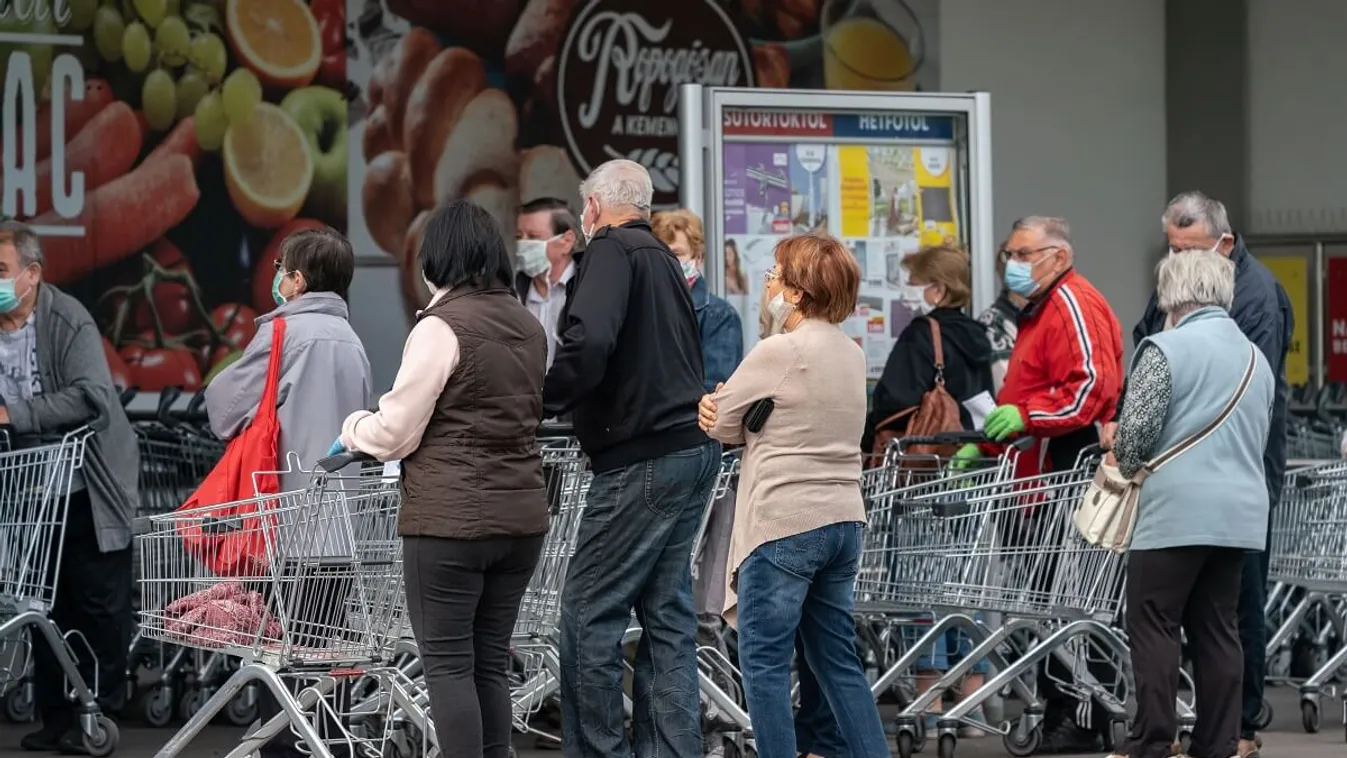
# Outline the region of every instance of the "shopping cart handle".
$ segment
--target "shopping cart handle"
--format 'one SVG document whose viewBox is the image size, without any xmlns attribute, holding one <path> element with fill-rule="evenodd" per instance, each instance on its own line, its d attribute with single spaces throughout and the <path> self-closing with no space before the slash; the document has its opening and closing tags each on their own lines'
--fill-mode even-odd
<svg viewBox="0 0 1347 758">
<path fill-rule="evenodd" d="M 363 452 L 350 450 L 318 460 L 317 466 L 325 472 L 330 473 L 337 471 L 353 463 L 371 461 L 376 460 L 373 456 Z"/>
<path fill-rule="evenodd" d="M 177 387 L 166 387 L 159 392 L 159 400 L 157 410 L 157 419 L 166 426 L 171 426 L 177 421 L 171 418 L 170 414 L 173 406 L 182 394 L 182 389 Z"/>
<path fill-rule="evenodd" d="M 539 427 L 537 432 L 537 436 L 542 437 L 570 437 L 574 436 L 574 431 L 573 424 L 568 421 L 561 421 L 554 419 L 547 419 L 542 422 Z"/>
<path fill-rule="evenodd" d="M 204 388 L 193 394 L 186 407 L 183 416 L 189 420 L 193 420 L 205 418 L 203 411 L 206 399 Z"/>
<path fill-rule="evenodd" d="M 900 450 L 916 445 L 951 445 L 984 444 L 993 442 L 980 431 L 952 431 L 926 436 L 899 437 L 898 443 Z M 1033 438 L 1025 436 L 1003 443 L 1019 450 L 1025 450 L 1033 444 Z"/>
</svg>

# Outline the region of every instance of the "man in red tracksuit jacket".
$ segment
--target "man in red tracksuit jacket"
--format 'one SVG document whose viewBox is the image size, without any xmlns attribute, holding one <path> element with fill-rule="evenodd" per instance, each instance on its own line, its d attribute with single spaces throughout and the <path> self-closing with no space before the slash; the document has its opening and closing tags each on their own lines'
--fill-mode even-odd
<svg viewBox="0 0 1347 758">
<path fill-rule="evenodd" d="M 1121 325 L 1106 300 L 1074 267 L 1069 227 L 1063 219 L 1029 216 L 1016 222 L 1001 254 L 1005 265 L 1005 287 L 1029 300 L 1019 316 L 1017 337 L 996 406 L 983 423 L 986 436 L 998 442 L 1017 436 L 1032 436 L 1035 445 L 1019 455 L 1015 473 L 1020 477 L 1073 468 L 1081 450 L 1098 442 L 1098 425 L 1113 419 L 1123 384 Z M 1070 671 L 1053 656 L 1040 676 L 1040 694 L 1047 698 L 1042 753 L 1092 752 L 1102 749 L 1100 734 L 1111 727 L 1102 711 L 1061 692 L 1052 680 L 1071 681 Z M 1112 681 L 1112 671 L 1099 671 L 1094 676 L 1102 681 Z M 979 451 L 964 449 L 960 456 L 977 455 Z"/>
</svg>

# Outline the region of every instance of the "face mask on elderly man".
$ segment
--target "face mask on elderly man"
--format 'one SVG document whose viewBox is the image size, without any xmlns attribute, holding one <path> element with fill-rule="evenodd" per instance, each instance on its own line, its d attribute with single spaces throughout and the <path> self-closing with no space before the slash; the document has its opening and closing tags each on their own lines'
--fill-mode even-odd
<svg viewBox="0 0 1347 758">
<path fill-rule="evenodd" d="M 521 239 L 516 241 L 515 268 L 530 278 L 536 277 L 549 270 L 551 265 L 547 255 L 547 245 L 557 237 L 554 237 L 550 240 Z"/>
</svg>

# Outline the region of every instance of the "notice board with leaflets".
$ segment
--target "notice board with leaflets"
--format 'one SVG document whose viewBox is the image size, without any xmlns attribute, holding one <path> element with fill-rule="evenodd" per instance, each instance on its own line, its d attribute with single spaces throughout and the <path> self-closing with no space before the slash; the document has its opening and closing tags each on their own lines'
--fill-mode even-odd
<svg viewBox="0 0 1347 758">
<path fill-rule="evenodd" d="M 841 239 L 856 257 L 863 275 L 858 308 L 842 327 L 866 352 L 870 379 L 878 379 L 895 339 L 913 318 L 920 290 L 909 286 L 902 259 L 928 245 L 957 244 L 970 251 L 975 313 L 990 305 L 996 296 L 988 95 L 765 90 L 686 85 L 680 97 L 680 163 L 683 168 L 681 203 L 703 217 L 706 234 L 705 276 L 713 292 L 726 298 L 742 316 L 746 352 L 758 339 L 759 309 L 767 271 L 773 267 L 775 244 L 792 234 L 821 229 Z"/>
</svg>

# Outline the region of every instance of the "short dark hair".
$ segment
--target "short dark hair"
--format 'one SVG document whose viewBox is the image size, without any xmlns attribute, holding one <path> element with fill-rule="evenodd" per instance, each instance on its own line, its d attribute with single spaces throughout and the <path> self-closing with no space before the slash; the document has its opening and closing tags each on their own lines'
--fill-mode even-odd
<svg viewBox="0 0 1347 758">
<path fill-rule="evenodd" d="M 426 225 L 418 258 L 423 275 L 438 289 L 453 288 L 471 282 L 512 286 L 514 274 L 511 258 L 497 222 L 485 209 L 467 200 L 458 200 L 433 211 Z"/>
<path fill-rule="evenodd" d="M 355 270 L 355 258 L 353 249 L 348 239 L 338 231 L 327 226 L 299 230 L 287 236 L 282 242 L 280 250 L 280 265 L 285 271 L 298 272 L 303 275 L 307 292 L 332 292 L 347 301 Z"/>
<path fill-rule="evenodd" d="M 540 197 L 523 204 L 518 209 L 519 216 L 541 212 L 550 212 L 552 235 L 561 235 L 569 231 L 574 231 L 576 240 L 575 247 L 580 250 L 584 246 L 583 236 L 580 232 L 579 223 L 569 204 L 564 200 L 553 197 Z"/>
</svg>

